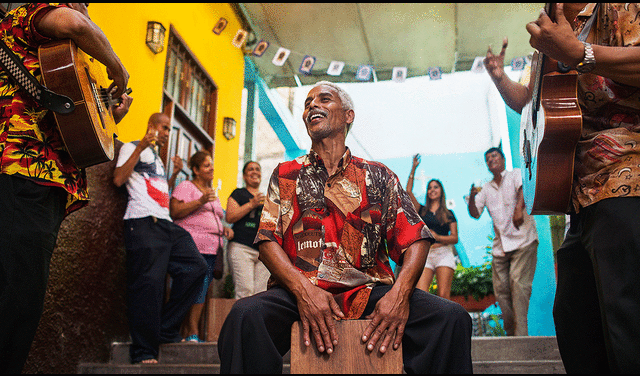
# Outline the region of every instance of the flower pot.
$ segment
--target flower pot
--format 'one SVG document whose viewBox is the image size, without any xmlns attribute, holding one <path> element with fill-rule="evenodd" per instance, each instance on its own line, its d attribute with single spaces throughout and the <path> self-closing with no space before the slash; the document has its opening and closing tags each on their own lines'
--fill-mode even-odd
<svg viewBox="0 0 640 376">
<path fill-rule="evenodd" d="M 457 296 L 451 296 L 451 300 L 459 304 L 469 312 L 481 312 L 483 311 L 496 302 L 495 295 L 491 294 L 486 296 L 479 300 L 475 300 L 472 295 L 464 296 L 455 295 Z"/>
</svg>

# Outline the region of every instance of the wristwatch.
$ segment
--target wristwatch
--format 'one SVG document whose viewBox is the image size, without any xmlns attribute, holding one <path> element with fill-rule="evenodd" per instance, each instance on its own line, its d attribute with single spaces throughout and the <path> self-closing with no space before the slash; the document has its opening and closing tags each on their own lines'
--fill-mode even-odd
<svg viewBox="0 0 640 376">
<path fill-rule="evenodd" d="M 592 71 L 595 67 L 596 62 L 593 50 L 591 44 L 583 42 L 584 46 L 584 57 L 583 61 L 576 66 L 576 70 L 580 73 L 587 73 Z"/>
</svg>

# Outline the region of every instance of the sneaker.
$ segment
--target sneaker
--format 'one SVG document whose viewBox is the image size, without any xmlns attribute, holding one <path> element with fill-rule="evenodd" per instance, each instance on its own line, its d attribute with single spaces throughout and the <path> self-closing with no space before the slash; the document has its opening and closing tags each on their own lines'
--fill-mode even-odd
<svg viewBox="0 0 640 376">
<path fill-rule="evenodd" d="M 202 342 L 199 338 L 198 335 L 194 334 L 185 338 L 185 341 L 188 342 L 193 342 L 197 343 Z"/>
</svg>

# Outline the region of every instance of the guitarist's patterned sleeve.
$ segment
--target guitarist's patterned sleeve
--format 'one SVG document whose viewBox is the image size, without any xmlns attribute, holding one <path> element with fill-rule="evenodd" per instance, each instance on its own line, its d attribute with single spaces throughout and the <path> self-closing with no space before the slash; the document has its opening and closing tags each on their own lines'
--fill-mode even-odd
<svg viewBox="0 0 640 376">
<path fill-rule="evenodd" d="M 0 69 L 0 173 L 11 175 L 17 174 L 42 185 L 55 186 L 65 189 L 68 194 L 66 209 L 66 215 L 86 205 L 88 201 L 88 193 L 85 171 L 77 168 L 67 151 L 51 114 L 45 109 L 39 106 L 29 95 L 14 84 L 4 71 Z M 41 77 L 37 47 L 52 40 L 37 32 L 34 23 L 36 16 L 57 7 L 46 3 L 28 3 L 9 12 L 0 23 L 0 36 L 8 47 L 20 58 L 27 69 L 41 82 Z"/>
</svg>

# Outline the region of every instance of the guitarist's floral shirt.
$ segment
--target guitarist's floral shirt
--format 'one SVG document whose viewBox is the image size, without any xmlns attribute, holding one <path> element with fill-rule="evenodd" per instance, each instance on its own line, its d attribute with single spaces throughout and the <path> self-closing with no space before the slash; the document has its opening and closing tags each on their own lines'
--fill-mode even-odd
<svg viewBox="0 0 640 376">
<path fill-rule="evenodd" d="M 0 68 L 0 174 L 19 175 L 44 185 L 61 187 L 68 192 L 66 215 L 86 205 L 88 198 L 87 182 L 84 170 L 78 169 L 67 152 L 51 113 L 41 107 L 25 92 L 21 89 Z M 59 5 L 43 3 L 28 3 L 8 13 L 0 24 L 1 37 L 7 46 L 12 49 L 31 73 L 41 81 L 37 50 L 38 46 L 51 40 L 36 32 L 33 21 L 37 13 L 48 11 Z"/>
<path fill-rule="evenodd" d="M 376 162 L 369 162 L 351 155 L 348 148 L 339 164 L 337 172 L 330 176 L 321 158 L 312 150 L 306 155 L 278 165 L 272 174 L 255 242 L 274 241 L 281 246 L 295 267 L 315 285 L 332 293 L 347 318 L 360 318 L 367 303 L 373 286 L 377 283 L 392 284 L 396 281 L 388 259 L 398 262 L 405 250 L 414 242 L 421 239 L 434 240 L 429 230 L 417 213 L 407 193 L 402 188 L 396 175 L 384 165 Z M 277 283 L 274 279 L 270 278 L 269 287 Z"/>
<path fill-rule="evenodd" d="M 578 81 L 578 97 L 583 116 L 583 124 L 581 138 L 577 146 L 574 180 L 574 207 L 578 209 L 610 197 L 640 196 L 640 88 L 615 82 L 614 80 L 593 74 L 580 74 Z M 602 3 L 598 10 L 597 20 L 586 41 L 598 45 L 640 48 L 640 5 L 632 3 Z M 579 34 L 587 20 L 592 14 L 595 4 L 590 4 L 577 16 L 575 34 Z"/>
</svg>

